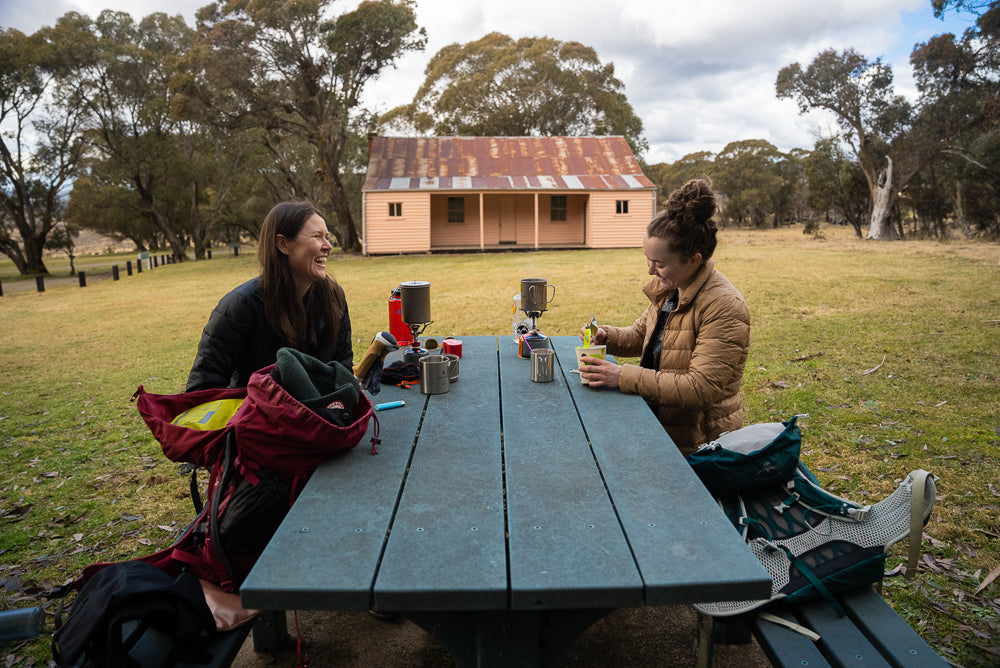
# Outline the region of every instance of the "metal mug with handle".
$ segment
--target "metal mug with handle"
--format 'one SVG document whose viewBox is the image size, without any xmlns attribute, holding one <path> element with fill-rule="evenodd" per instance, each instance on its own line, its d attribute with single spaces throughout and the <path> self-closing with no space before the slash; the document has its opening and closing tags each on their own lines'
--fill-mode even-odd
<svg viewBox="0 0 1000 668">
<path fill-rule="evenodd" d="M 555 286 L 547 283 L 547 280 L 542 278 L 529 278 L 521 280 L 521 302 L 520 309 L 527 313 L 535 313 L 547 310 L 547 305 L 554 298 L 555 290 Z M 548 287 L 552 289 L 549 295 Z"/>
<path fill-rule="evenodd" d="M 530 377 L 533 382 L 552 382 L 554 379 L 554 366 L 555 352 L 551 349 L 534 349 L 531 351 L 530 366 Z"/>
<path fill-rule="evenodd" d="M 419 359 L 420 383 L 420 389 L 423 394 L 440 394 L 448 392 L 450 383 L 449 362 L 441 355 L 425 355 Z"/>
</svg>

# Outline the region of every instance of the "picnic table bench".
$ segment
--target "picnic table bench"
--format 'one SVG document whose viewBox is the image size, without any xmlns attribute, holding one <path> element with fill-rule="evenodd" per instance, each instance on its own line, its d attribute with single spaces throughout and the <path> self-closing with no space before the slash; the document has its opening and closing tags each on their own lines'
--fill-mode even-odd
<svg viewBox="0 0 1000 668">
<path fill-rule="evenodd" d="M 908 668 L 944 668 L 948 665 L 872 587 L 865 587 L 835 596 L 847 614 L 839 618 L 826 600 L 818 600 L 792 605 L 777 605 L 767 611 L 782 618 L 795 621 L 816 633 L 820 637 L 814 640 L 784 626 L 756 616 L 749 618 L 750 627 L 773 666 L 808 666 L 812 668 L 849 665 L 868 666 L 896 666 Z"/>
<path fill-rule="evenodd" d="M 763 614 L 757 611 L 730 618 L 716 618 L 702 617 L 699 624 L 698 668 L 711 666 L 713 642 L 748 642 L 751 631 L 774 668 L 827 668 L 847 666 L 914 668 L 944 668 L 948 665 L 871 586 L 858 589 L 834 595 L 846 614 L 839 618 L 830 603 L 822 599 L 792 604 L 780 603 L 767 606 Z M 796 630 L 777 621 L 776 617 L 798 626 L 803 630 Z M 747 632 L 745 640 L 739 637 L 745 628 Z"/>
</svg>

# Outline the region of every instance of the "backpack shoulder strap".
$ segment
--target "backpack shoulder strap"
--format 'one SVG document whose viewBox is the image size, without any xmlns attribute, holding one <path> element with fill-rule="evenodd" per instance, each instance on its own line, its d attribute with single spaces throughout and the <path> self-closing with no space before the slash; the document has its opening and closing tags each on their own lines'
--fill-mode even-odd
<svg viewBox="0 0 1000 668">
<path fill-rule="evenodd" d="M 221 500 L 229 487 L 232 477 L 236 455 L 236 443 L 234 431 L 230 431 L 227 436 L 220 480 L 213 492 L 210 503 L 209 520 L 208 524 L 213 553 L 218 562 L 222 564 L 231 582 L 235 579 L 232 566 L 223 548 L 219 529 Z"/>
<path fill-rule="evenodd" d="M 923 527 L 929 514 L 925 498 L 927 483 L 930 473 L 921 469 L 910 473 L 912 484 L 910 500 L 910 524 L 908 557 L 906 573 L 905 577 L 910 578 L 916 574 L 918 562 L 922 551 Z"/>
</svg>

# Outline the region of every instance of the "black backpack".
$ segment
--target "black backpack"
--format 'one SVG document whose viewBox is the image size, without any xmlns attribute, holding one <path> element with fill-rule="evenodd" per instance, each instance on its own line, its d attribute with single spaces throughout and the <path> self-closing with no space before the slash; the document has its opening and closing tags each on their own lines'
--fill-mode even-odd
<svg viewBox="0 0 1000 668">
<path fill-rule="evenodd" d="M 199 662 L 204 659 L 206 645 L 216 626 L 197 576 L 185 573 L 173 578 L 154 566 L 143 561 L 128 561 L 107 566 L 88 580 L 72 603 L 65 623 L 60 625 L 57 617 L 57 629 L 52 637 L 52 655 L 59 667 L 79 666 L 86 668 L 122 667 L 139 668 L 138 664 L 129 657 L 123 643 L 123 625 L 136 621 L 173 639 L 180 660 Z"/>
</svg>

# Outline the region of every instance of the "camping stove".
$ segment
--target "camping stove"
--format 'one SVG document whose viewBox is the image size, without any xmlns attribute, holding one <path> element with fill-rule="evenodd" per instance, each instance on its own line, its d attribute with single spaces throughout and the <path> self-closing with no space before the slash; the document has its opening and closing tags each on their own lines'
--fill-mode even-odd
<svg viewBox="0 0 1000 668">
<path fill-rule="evenodd" d="M 404 362 L 417 364 L 422 357 L 427 355 L 428 351 L 422 347 L 419 337 L 427 326 L 433 322 L 430 317 L 429 282 L 423 281 L 412 281 L 400 283 L 401 318 L 412 334 L 410 347 L 404 352 Z"/>
<path fill-rule="evenodd" d="M 549 348 L 550 344 L 547 337 L 538 330 L 538 319 L 547 309 L 547 305 L 555 295 L 555 286 L 547 283 L 546 279 L 537 278 L 521 279 L 520 308 L 528 318 L 524 323 L 529 330 L 518 337 L 518 354 L 521 358 L 530 359 L 532 349 Z M 551 295 L 547 289 L 551 287 Z"/>
</svg>

